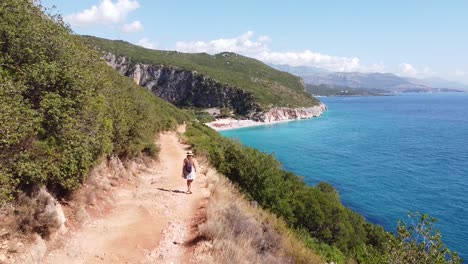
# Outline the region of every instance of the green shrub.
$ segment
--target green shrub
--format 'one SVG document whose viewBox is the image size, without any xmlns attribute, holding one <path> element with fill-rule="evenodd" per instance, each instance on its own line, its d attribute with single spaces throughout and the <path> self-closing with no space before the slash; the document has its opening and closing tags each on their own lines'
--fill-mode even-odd
<svg viewBox="0 0 468 264">
<path fill-rule="evenodd" d="M 434 229 L 434 223 L 438 220 L 426 214 L 414 213 L 409 213 L 408 218 L 412 220 L 409 224 L 404 221 L 399 221 L 398 228 L 397 237 L 392 239 L 387 244 L 388 258 L 384 261 L 387 263 L 411 263 L 438 264 L 449 263 L 458 264 L 463 262 L 456 252 L 450 251 L 442 241 L 442 237 L 439 231 Z"/>
</svg>

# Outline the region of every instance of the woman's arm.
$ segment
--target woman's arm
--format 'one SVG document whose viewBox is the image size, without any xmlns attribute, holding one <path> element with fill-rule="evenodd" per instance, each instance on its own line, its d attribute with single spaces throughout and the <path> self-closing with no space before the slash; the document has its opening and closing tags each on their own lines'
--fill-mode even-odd
<svg viewBox="0 0 468 264">
<path fill-rule="evenodd" d="M 182 175 L 185 175 L 185 167 L 186 161 L 184 158 L 182 168 Z"/>
</svg>

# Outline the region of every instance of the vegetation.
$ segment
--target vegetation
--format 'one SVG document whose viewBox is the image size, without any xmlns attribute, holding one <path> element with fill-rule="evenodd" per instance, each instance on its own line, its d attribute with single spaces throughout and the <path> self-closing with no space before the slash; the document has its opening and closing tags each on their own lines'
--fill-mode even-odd
<svg viewBox="0 0 468 264">
<path fill-rule="evenodd" d="M 33 233 L 37 233 L 43 237 L 48 237 L 60 226 L 56 216 L 56 211 L 46 207 L 53 203 L 53 198 L 47 192 L 40 190 L 31 197 L 28 196 L 23 193 L 19 194 L 17 205 L 15 209 L 15 221 L 16 229 L 21 231 L 26 234 Z"/>
<path fill-rule="evenodd" d="M 449 263 L 458 263 L 456 254 L 451 254 L 440 241 L 440 233 L 430 236 L 426 233 L 415 235 L 414 231 L 421 231 L 421 226 L 409 228 L 405 225 L 400 225 L 398 238 L 384 231 L 382 227 L 368 223 L 363 217 L 347 208 L 341 203 L 338 193 L 331 185 L 323 182 L 314 187 L 308 187 L 302 179 L 290 172 L 284 171 L 277 160 L 272 156 L 223 137 L 213 130 L 201 124 L 195 123 L 187 129 L 186 136 L 198 155 L 207 156 L 215 168 L 236 184 L 246 195 L 249 199 L 257 201 L 262 207 L 282 218 L 291 227 L 295 229 L 305 244 L 323 256 L 329 261 L 343 263 L 353 259 L 360 263 L 412 263 L 404 256 L 408 254 L 414 256 L 418 251 L 416 259 L 420 256 L 427 256 L 428 263 L 437 263 L 446 257 Z M 429 238 L 431 247 L 421 245 L 420 238 Z M 429 227 L 426 217 L 422 219 L 422 227 Z M 401 262 L 398 253 L 403 255 Z M 432 227 L 427 230 L 432 233 Z"/>
<path fill-rule="evenodd" d="M 90 45 L 103 51 L 110 52 L 116 55 L 130 58 L 134 63 L 161 64 L 169 66 L 174 66 L 181 69 L 192 70 L 214 79 L 220 83 L 236 87 L 252 93 L 263 108 L 268 109 L 273 106 L 311 106 L 318 105 L 319 101 L 304 91 L 304 87 L 300 78 L 290 74 L 276 70 L 257 60 L 233 53 L 226 52 L 214 55 L 210 55 L 205 53 L 191 54 L 172 51 L 161 51 L 148 49 L 122 41 L 115 41 L 89 36 L 82 36 Z"/>
<path fill-rule="evenodd" d="M 208 185 L 211 193 L 206 209 L 205 220 L 198 226 L 200 237 L 211 242 L 210 254 L 205 254 L 202 263 L 319 263 L 324 263 L 323 259 L 311 250 L 305 247 L 303 243 L 294 236 L 286 224 L 274 215 L 252 205 L 247 202 L 242 194 L 223 176 L 218 174 L 210 167 L 206 172 Z"/>
<path fill-rule="evenodd" d="M 420 263 L 424 264 L 453 263 L 462 263 L 462 260 L 457 253 L 449 250 L 444 244 L 441 239 L 441 235 L 439 231 L 434 229 L 434 223 L 438 220 L 426 214 L 415 213 L 411 213 L 407 216 L 413 221 L 409 224 L 403 221 L 399 222 L 397 230 L 398 230 L 397 238 L 391 240 L 387 247 L 388 253 L 387 263 Z"/>
<path fill-rule="evenodd" d="M 201 109 L 185 109 L 185 111 L 195 117 L 195 118 L 198 122 L 205 123 L 211 122 L 216 120 L 216 118 L 214 116 L 207 112 Z"/>
<path fill-rule="evenodd" d="M 143 150 L 153 154 L 157 149 L 153 146 L 154 134 L 159 131 L 171 129 L 188 117 L 171 105 L 157 98 L 128 79 L 120 75 L 102 62 L 98 54 L 83 43 L 81 38 L 71 35 L 69 30 L 63 24 L 60 16 L 46 16 L 41 7 L 34 6 L 29 0 L 5 0 L 0 3 L 0 203 L 12 199 L 17 190 L 28 190 L 31 186 L 44 185 L 59 194 L 65 194 L 79 187 L 91 167 L 102 157 L 108 155 L 117 155 L 121 157 L 133 157 Z"/>
</svg>

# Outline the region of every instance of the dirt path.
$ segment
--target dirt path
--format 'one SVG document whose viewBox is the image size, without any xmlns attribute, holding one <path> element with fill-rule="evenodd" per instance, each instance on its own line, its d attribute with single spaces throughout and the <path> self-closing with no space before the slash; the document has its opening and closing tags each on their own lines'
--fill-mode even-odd
<svg viewBox="0 0 468 264">
<path fill-rule="evenodd" d="M 197 206 L 208 193 L 205 176 L 199 172 L 192 188 L 193 194 L 186 194 L 186 183 L 181 177 L 181 164 L 185 154 L 184 146 L 179 143 L 176 133 L 163 133 L 157 142 L 161 145 L 160 160 L 157 165 L 141 172 L 136 188 L 116 190 L 114 198 L 115 202 L 113 210 L 105 217 L 91 221 L 75 232 L 71 234 L 64 246 L 47 254 L 44 263 L 181 263 L 188 257 L 184 255 L 187 247 L 184 243 L 188 240 L 191 225 Z"/>
</svg>

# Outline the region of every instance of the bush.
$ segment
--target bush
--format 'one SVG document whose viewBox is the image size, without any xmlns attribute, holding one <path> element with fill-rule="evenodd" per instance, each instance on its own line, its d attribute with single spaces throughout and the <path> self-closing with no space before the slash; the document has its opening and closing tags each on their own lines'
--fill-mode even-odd
<svg viewBox="0 0 468 264">
<path fill-rule="evenodd" d="M 411 219 L 411 223 L 409 224 L 404 221 L 400 221 L 398 225 L 398 232 L 397 237 L 391 240 L 387 245 L 388 257 L 385 262 L 388 263 L 425 263 L 429 264 L 448 263 L 458 264 L 463 262 L 456 252 L 449 250 L 442 241 L 440 232 L 434 229 L 434 223 L 438 220 L 426 214 L 414 213 L 408 214 L 408 218 Z"/>
<path fill-rule="evenodd" d="M 14 212 L 15 214 L 17 228 L 25 234 L 38 233 L 43 237 L 48 238 L 52 232 L 59 227 L 59 223 L 57 219 L 56 211 L 50 206 L 54 206 L 54 200 L 46 191 L 41 191 L 30 197 L 23 193 L 20 194 L 17 201 L 17 205 Z"/>
</svg>

